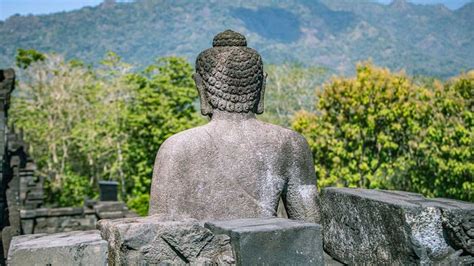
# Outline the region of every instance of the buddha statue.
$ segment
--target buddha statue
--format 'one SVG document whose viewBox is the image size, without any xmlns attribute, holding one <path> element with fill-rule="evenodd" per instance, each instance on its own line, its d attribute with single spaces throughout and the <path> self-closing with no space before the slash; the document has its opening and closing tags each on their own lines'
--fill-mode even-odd
<svg viewBox="0 0 474 266">
<path fill-rule="evenodd" d="M 319 201 L 314 167 L 311 152 L 305 138 L 291 130 L 257 120 L 255 115 L 263 113 L 266 75 L 263 69 L 262 57 L 254 50 L 248 47 L 244 36 L 231 30 L 227 30 L 214 36 L 213 47 L 200 53 L 196 60 L 196 72 L 193 77 L 199 92 L 202 115 L 210 117 L 210 122 L 205 125 L 187 130 L 171 136 L 161 146 L 156 157 L 151 190 L 149 215 L 162 214 L 168 217 L 184 217 L 202 220 L 224 220 L 242 218 L 276 217 L 280 198 L 282 199 L 289 218 L 319 223 Z"/>
</svg>

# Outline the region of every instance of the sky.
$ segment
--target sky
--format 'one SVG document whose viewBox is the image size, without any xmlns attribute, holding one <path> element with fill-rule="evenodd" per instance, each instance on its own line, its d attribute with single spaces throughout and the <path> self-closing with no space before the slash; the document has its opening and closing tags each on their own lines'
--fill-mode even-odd
<svg viewBox="0 0 474 266">
<path fill-rule="evenodd" d="M 68 11 L 81 8 L 85 6 L 94 6 L 99 4 L 104 0 L 0 0 L 0 20 L 4 20 L 12 15 L 17 14 L 25 15 L 30 14 L 45 14 L 64 11 Z M 442 3 L 451 9 L 455 9 L 460 7 L 471 0 L 408 0 L 411 2 L 419 4 L 429 4 Z M 386 4 L 391 2 L 393 0 L 376 0 L 379 2 Z"/>
<path fill-rule="evenodd" d="M 94 6 L 100 4 L 103 0 L 0 0 L 0 19 L 4 20 L 10 16 L 18 13 L 22 15 L 33 14 L 45 14 L 64 11 L 68 11 L 81 8 L 87 6 Z"/>
</svg>

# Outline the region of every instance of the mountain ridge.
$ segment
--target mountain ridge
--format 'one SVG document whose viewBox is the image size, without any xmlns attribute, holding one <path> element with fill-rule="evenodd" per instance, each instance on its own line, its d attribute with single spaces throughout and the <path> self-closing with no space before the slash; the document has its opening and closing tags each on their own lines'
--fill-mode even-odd
<svg viewBox="0 0 474 266">
<path fill-rule="evenodd" d="M 403 0 L 387 5 L 368 2 L 350 3 L 346 1 L 273 0 L 251 1 L 199 1 L 142 0 L 132 3 L 120 3 L 83 8 L 79 10 L 38 16 L 14 16 L 0 23 L 0 68 L 13 65 L 15 50 L 20 48 L 63 53 L 69 58 L 78 58 L 89 63 L 98 63 L 108 49 L 114 51 L 128 61 L 143 67 L 156 57 L 172 55 L 184 56 L 192 62 L 201 50 L 210 47 L 212 38 L 215 34 L 228 28 L 241 32 L 247 37 L 249 46 L 258 50 L 266 63 L 298 62 L 304 65 L 324 66 L 342 74 L 352 73 L 356 62 L 371 58 L 376 64 L 396 70 L 404 68 L 410 74 L 449 77 L 474 67 L 474 27 L 471 21 L 474 16 L 474 2 L 453 11 L 436 5 L 432 6 L 412 4 Z"/>
</svg>

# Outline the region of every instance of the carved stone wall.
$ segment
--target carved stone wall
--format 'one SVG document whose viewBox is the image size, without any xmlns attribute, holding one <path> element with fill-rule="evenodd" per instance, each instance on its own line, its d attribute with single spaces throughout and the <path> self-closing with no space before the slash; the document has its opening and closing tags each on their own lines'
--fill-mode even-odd
<svg viewBox="0 0 474 266">
<path fill-rule="evenodd" d="M 5 257 L 7 257 L 11 239 L 15 236 L 22 234 L 20 211 L 26 208 L 37 208 L 43 206 L 43 201 L 42 182 L 38 182 L 34 175 L 35 165 L 26 152 L 28 148 L 23 138 L 22 133 L 16 133 L 14 128 L 7 128 L 6 160 L 4 164 L 5 174 L 5 183 L 6 207 L 5 211 L 8 220 L 2 231 L 2 241 Z"/>
<path fill-rule="evenodd" d="M 14 88 L 15 82 L 15 72 L 11 69 L 0 69 L 0 158 L 1 162 L 0 171 L 0 230 L 2 230 L 2 236 L 5 227 L 9 225 L 10 221 L 8 213 L 7 196 L 7 188 L 8 184 L 12 178 L 11 171 L 9 165 L 8 144 L 7 140 L 8 130 L 7 123 L 8 125 L 8 112 L 10 101 L 10 96 Z M 0 249 L 0 264 L 3 264 L 5 257 L 3 253 L 3 245 Z M 7 230 L 8 231 L 15 231 L 14 227 Z M 3 237 L 0 242 L 2 246 Z"/>
<path fill-rule="evenodd" d="M 123 202 L 89 202 L 83 207 L 44 208 L 32 209 L 28 210 L 24 209 L 20 210 L 21 226 L 21 234 L 53 233 L 82 230 L 92 230 L 96 228 L 96 223 L 101 219 L 112 219 L 130 217 L 136 216 L 136 213 L 130 212 Z"/>
</svg>

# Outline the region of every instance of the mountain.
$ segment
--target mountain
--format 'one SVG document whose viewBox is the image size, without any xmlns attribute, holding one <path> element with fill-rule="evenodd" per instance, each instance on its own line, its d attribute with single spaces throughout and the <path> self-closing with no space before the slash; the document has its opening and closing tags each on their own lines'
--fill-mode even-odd
<svg viewBox="0 0 474 266">
<path fill-rule="evenodd" d="M 258 50 L 266 63 L 298 62 L 304 65 L 326 66 L 338 73 L 351 74 L 356 62 L 370 58 L 377 64 L 396 70 L 404 69 L 411 74 L 447 77 L 457 74 L 461 71 L 474 68 L 474 2 L 469 3 L 453 12 L 442 5 L 416 5 L 403 0 L 396 0 L 387 5 L 366 1 L 332 0 L 263 0 L 255 1 L 233 0 L 139 0 L 131 3 L 116 3 L 110 2 L 94 7 L 87 7 L 76 11 L 37 16 L 13 16 L 0 23 L 0 67 L 13 65 L 16 49 L 20 48 L 62 53 L 71 58 L 78 58 L 91 63 L 97 63 L 108 50 L 115 51 L 127 61 L 143 66 L 159 56 L 173 55 L 184 56 L 193 61 L 199 52 L 210 47 L 214 34 L 229 28 L 246 34 L 250 46 Z"/>
</svg>

